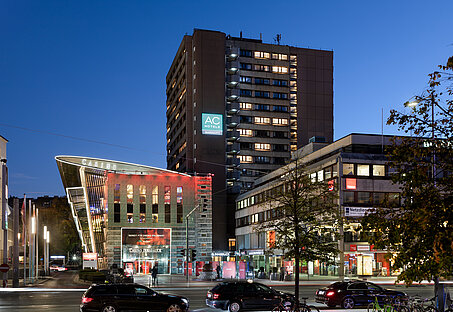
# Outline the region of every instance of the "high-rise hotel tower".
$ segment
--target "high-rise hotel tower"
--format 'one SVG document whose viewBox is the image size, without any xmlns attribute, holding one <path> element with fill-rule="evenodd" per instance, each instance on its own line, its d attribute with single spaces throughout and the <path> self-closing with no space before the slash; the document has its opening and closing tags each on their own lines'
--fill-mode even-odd
<svg viewBox="0 0 453 312">
<path fill-rule="evenodd" d="M 167 169 L 190 173 L 212 173 L 213 250 L 234 250 L 234 236 L 234 199 L 239 193 L 249 190 L 257 177 L 274 170 L 289 161 L 291 152 L 311 141 L 331 143 L 333 139 L 333 52 L 266 43 L 261 40 L 236 37 L 217 31 L 195 29 L 192 35 L 185 35 L 180 45 L 166 77 L 167 111 Z"/>
</svg>

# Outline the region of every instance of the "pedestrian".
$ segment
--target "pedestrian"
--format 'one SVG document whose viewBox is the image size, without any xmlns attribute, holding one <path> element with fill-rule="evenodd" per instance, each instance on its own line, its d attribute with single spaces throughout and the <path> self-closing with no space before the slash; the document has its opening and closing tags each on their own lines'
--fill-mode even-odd
<svg viewBox="0 0 453 312">
<path fill-rule="evenodd" d="M 217 275 L 217 279 L 220 279 L 220 264 L 218 264 L 216 268 Z"/>
<path fill-rule="evenodd" d="M 153 265 L 155 266 L 152 269 L 152 274 L 151 272 L 152 280 L 152 286 L 157 286 L 158 283 L 157 278 L 158 270 L 157 265 Z"/>
<path fill-rule="evenodd" d="M 282 266 L 280 269 L 280 281 L 284 281 L 285 273 L 285 267 Z"/>
</svg>

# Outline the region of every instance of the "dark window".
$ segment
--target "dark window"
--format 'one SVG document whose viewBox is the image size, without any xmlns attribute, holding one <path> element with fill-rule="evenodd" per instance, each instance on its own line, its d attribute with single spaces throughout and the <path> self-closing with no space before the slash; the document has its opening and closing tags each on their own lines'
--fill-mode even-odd
<svg viewBox="0 0 453 312">
<path fill-rule="evenodd" d="M 357 203 L 362 204 L 370 204 L 371 202 L 371 196 L 370 192 L 357 192 Z"/>
<path fill-rule="evenodd" d="M 257 137 L 269 137 L 269 131 L 263 130 L 256 130 L 255 135 Z"/>
<path fill-rule="evenodd" d="M 261 104 L 255 104 L 255 110 L 265 111 L 269 111 L 269 105 Z"/>
<path fill-rule="evenodd" d="M 343 199 L 343 203 L 354 203 L 355 201 L 354 196 L 354 192 L 348 191 L 344 191 L 343 196 L 344 194 Z"/>
<path fill-rule="evenodd" d="M 177 206 L 177 223 L 183 223 L 183 205 L 178 203 Z"/>
<path fill-rule="evenodd" d="M 252 119 L 251 116 L 240 116 L 240 123 L 252 123 Z"/>
<path fill-rule="evenodd" d="M 135 290 L 134 286 L 120 285 L 122 286 L 116 286 L 117 288 L 118 294 L 124 294 L 131 295 L 135 295 Z"/>
<path fill-rule="evenodd" d="M 272 163 L 280 165 L 284 165 L 286 160 L 284 159 L 286 158 L 280 157 L 275 157 L 274 160 L 274 162 Z"/>
<path fill-rule="evenodd" d="M 288 97 L 289 96 L 285 93 L 273 92 L 273 98 L 276 99 L 287 99 Z"/>
<path fill-rule="evenodd" d="M 274 133 L 274 137 L 277 138 L 287 138 L 287 132 L 279 131 L 275 131 Z"/>
<path fill-rule="evenodd" d="M 146 212 L 146 204 L 140 204 L 140 213 L 145 214 Z"/>
<path fill-rule="evenodd" d="M 247 90 L 241 89 L 240 91 L 240 95 L 243 96 L 247 96 L 251 97 L 252 96 L 252 92 L 251 90 Z"/>
<path fill-rule="evenodd" d="M 247 63 L 240 63 L 240 69 L 246 70 L 250 70 L 252 69 L 252 65 Z"/>
<path fill-rule="evenodd" d="M 255 84 L 260 85 L 268 85 L 270 84 L 270 80 L 269 79 L 259 78 L 255 78 Z"/>
<path fill-rule="evenodd" d="M 288 111 L 288 107 L 287 106 L 275 105 L 273 107 L 273 111 L 278 112 L 286 112 Z"/>
<path fill-rule="evenodd" d="M 260 164 L 268 163 L 270 162 L 268 157 L 262 156 L 256 156 L 255 159 L 255 163 L 262 163 Z"/>
<path fill-rule="evenodd" d="M 240 149 L 243 150 L 250 150 L 252 148 L 251 143 L 247 142 L 241 142 L 240 145 Z"/>
<path fill-rule="evenodd" d="M 171 211 L 170 204 L 165 204 L 165 223 L 170 223 L 171 221 Z"/>
<path fill-rule="evenodd" d="M 243 50 L 242 48 L 240 51 L 240 56 L 243 57 L 252 57 L 252 51 L 248 50 Z"/>
<path fill-rule="evenodd" d="M 114 287 L 110 287 L 106 286 L 108 287 L 98 287 L 94 289 L 91 295 L 103 295 L 116 294 L 116 289 Z"/>
<path fill-rule="evenodd" d="M 284 144 L 274 144 L 274 146 L 273 150 L 275 151 L 284 152 L 284 151 L 288 151 L 288 146 Z"/>
<path fill-rule="evenodd" d="M 120 218 L 121 212 L 120 207 L 120 203 L 114 203 L 114 222 L 120 222 Z"/>
<path fill-rule="evenodd" d="M 270 93 L 266 91 L 255 91 L 255 97 L 265 98 L 269 98 L 270 97 Z"/>
<path fill-rule="evenodd" d="M 274 79 L 273 81 L 273 85 L 278 86 L 288 86 L 288 81 L 286 80 L 278 80 Z"/>
<path fill-rule="evenodd" d="M 367 289 L 367 285 L 364 283 L 354 283 L 350 285 L 349 285 L 348 289 L 359 289 L 364 290 L 362 289 Z"/>
<path fill-rule="evenodd" d="M 133 204 L 127 204 L 127 213 L 133 213 Z"/>
<path fill-rule="evenodd" d="M 269 67 L 271 66 L 265 65 L 254 64 L 253 69 L 256 71 L 262 71 L 269 72 L 271 68 Z"/>
</svg>

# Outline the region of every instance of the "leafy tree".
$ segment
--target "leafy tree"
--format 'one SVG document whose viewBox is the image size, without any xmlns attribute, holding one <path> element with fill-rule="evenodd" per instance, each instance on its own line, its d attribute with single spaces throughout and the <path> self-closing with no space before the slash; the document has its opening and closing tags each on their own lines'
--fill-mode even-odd
<svg viewBox="0 0 453 312">
<path fill-rule="evenodd" d="M 453 276 L 453 134 L 453 98 L 452 81 L 453 58 L 450 59 L 446 66 L 440 66 L 440 71 L 429 74 L 429 86 L 423 94 L 415 97 L 415 102 L 409 102 L 405 105 L 413 108 L 410 114 L 392 110 L 387 124 L 397 126 L 400 130 L 413 135 L 395 138 L 389 153 L 389 164 L 397 171 L 393 176 L 393 181 L 401 186 L 403 202 L 399 209 L 382 209 L 364 219 L 363 225 L 368 229 L 374 230 L 374 237 L 370 240 L 379 248 L 387 248 L 389 255 L 393 261 L 393 267 L 403 271 L 397 278 L 407 284 L 424 280 L 435 280 L 437 289 L 439 277 Z"/>
<path fill-rule="evenodd" d="M 275 242 L 271 242 L 270 249 L 283 251 L 286 257 L 295 259 L 295 288 L 296 304 L 299 305 L 299 273 L 300 261 L 311 261 L 318 260 L 331 263 L 338 252 L 338 243 L 335 239 L 338 233 L 338 205 L 335 200 L 337 196 L 335 191 L 330 190 L 327 182 L 312 181 L 300 159 L 296 159 L 293 163 L 286 166 L 283 173 L 278 181 L 274 182 L 274 186 L 268 193 L 266 201 L 270 208 L 273 208 L 272 218 L 263 222 L 254 229 L 259 232 L 275 232 Z"/>
</svg>

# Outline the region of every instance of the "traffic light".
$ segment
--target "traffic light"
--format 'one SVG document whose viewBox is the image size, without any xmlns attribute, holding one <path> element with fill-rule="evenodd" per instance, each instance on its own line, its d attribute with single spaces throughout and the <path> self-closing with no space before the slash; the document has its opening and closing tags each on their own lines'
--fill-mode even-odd
<svg viewBox="0 0 453 312">
<path fill-rule="evenodd" d="M 191 251 L 191 259 L 192 263 L 194 261 L 196 261 L 196 251 L 197 250 L 193 249 Z"/>
<path fill-rule="evenodd" d="M 186 254 L 185 249 L 181 249 L 180 252 L 181 256 L 185 257 Z"/>
</svg>

